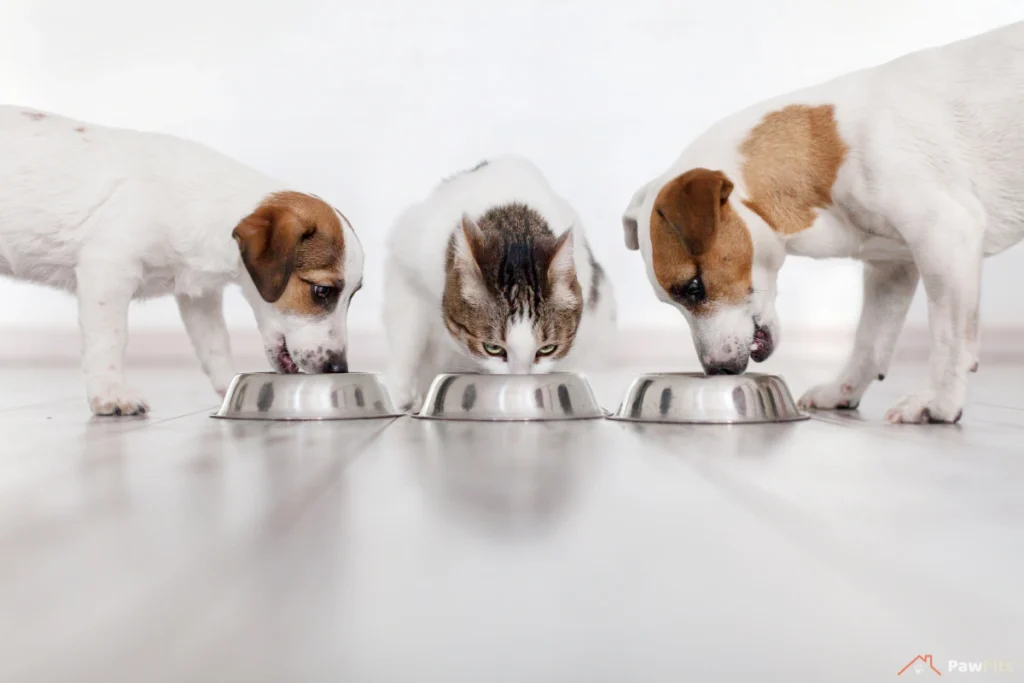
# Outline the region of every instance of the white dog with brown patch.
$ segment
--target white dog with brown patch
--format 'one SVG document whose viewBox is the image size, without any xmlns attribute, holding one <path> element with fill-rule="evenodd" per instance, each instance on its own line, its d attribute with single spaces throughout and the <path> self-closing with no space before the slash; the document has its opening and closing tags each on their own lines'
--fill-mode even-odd
<svg viewBox="0 0 1024 683">
<path fill-rule="evenodd" d="M 88 401 L 97 415 L 135 415 L 149 410 L 143 397 L 126 383 L 123 370 L 130 300 L 175 294 L 182 318 L 201 364 L 217 392 L 223 394 L 234 375 L 222 305 L 222 290 L 227 284 L 238 283 L 252 308 L 271 364 L 278 372 L 346 372 L 346 319 L 350 300 L 362 283 L 363 251 L 350 223 L 335 209 L 315 196 L 289 190 L 281 183 L 201 145 L 166 135 L 103 127 L 21 107 L 0 107 L 0 274 L 77 293 Z"/>
<path fill-rule="evenodd" d="M 687 317 L 700 359 L 707 373 L 741 373 L 751 359 L 763 362 L 779 341 L 774 304 L 777 274 L 787 253 L 819 258 L 848 257 L 864 261 L 864 302 L 852 356 L 836 379 L 807 391 L 801 405 L 820 409 L 855 408 L 871 382 L 884 377 L 919 279 L 928 299 L 931 335 L 930 386 L 900 401 L 886 414 L 890 422 L 957 422 L 965 404 L 967 373 L 978 368 L 980 275 L 982 260 L 1020 241 L 1024 232 L 1024 22 L 920 52 L 757 105 L 719 122 L 689 146 L 669 169 L 636 192 L 623 217 L 627 247 L 640 250 L 656 293 Z"/>
</svg>

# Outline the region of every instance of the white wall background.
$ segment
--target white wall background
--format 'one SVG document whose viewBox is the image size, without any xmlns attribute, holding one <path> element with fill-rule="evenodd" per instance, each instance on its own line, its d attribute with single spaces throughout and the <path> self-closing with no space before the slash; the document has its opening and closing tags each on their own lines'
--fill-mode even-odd
<svg viewBox="0 0 1024 683">
<path fill-rule="evenodd" d="M 0 99 L 107 124 L 163 131 L 194 138 L 338 204 L 354 223 L 368 252 L 366 286 L 351 310 L 353 330 L 378 330 L 383 233 L 406 201 L 420 197 L 442 177 L 495 153 L 516 152 L 533 157 L 581 213 L 596 251 L 617 286 L 623 327 L 682 326 L 673 311 L 654 300 L 637 255 L 622 246 L 619 217 L 634 188 L 673 159 L 685 144 L 714 120 L 755 100 L 1024 18 L 1022 0 L 736 0 L 714 3 L 679 0 L 520 0 L 498 3 L 481 0 L 349 0 L 334 3 L 309 0 L 179 0 L 171 4 L 125 0 L 0 0 Z M 784 326 L 835 328 L 854 323 L 861 302 L 856 264 L 791 260 L 783 271 L 778 305 Z M 74 300 L 62 294 L 0 281 L 0 329 L 74 328 Z M 987 325 L 1024 326 L 1024 309 L 1019 300 L 1024 246 L 988 262 L 982 314 Z M 135 306 L 132 330 L 179 328 L 177 312 L 169 300 Z M 241 298 L 233 295 L 226 306 L 232 327 L 251 326 L 251 315 Z M 919 292 L 911 323 L 925 322 L 923 295 Z"/>
</svg>

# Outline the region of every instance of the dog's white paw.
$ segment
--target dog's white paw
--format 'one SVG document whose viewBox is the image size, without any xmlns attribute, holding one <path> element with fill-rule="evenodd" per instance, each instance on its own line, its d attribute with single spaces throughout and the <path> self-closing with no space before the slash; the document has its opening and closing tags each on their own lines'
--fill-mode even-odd
<svg viewBox="0 0 1024 683">
<path fill-rule="evenodd" d="M 421 410 L 424 402 L 424 397 L 418 394 L 415 394 L 410 398 L 399 403 L 399 410 L 410 414 L 417 413 Z"/>
<path fill-rule="evenodd" d="M 125 385 L 112 383 L 104 383 L 90 388 L 88 401 L 93 414 L 100 416 L 129 416 L 146 414 L 149 410 L 149 406 L 139 391 Z"/>
<path fill-rule="evenodd" d="M 886 413 L 886 421 L 890 423 L 956 423 L 961 419 L 963 407 L 962 401 L 939 395 L 931 391 L 922 391 L 904 398 Z"/>
<path fill-rule="evenodd" d="M 225 359 L 217 362 L 203 365 L 204 372 L 210 381 L 215 392 L 222 398 L 226 395 L 228 389 L 236 374 L 232 365 L 229 361 Z"/>
<path fill-rule="evenodd" d="M 977 373 L 979 366 L 979 354 L 976 352 L 967 352 L 966 365 L 968 372 Z"/>
<path fill-rule="evenodd" d="M 214 390 L 220 398 L 224 398 L 226 395 L 231 383 L 233 380 L 235 375 L 233 374 L 229 375 L 225 374 L 224 375 L 210 378 L 213 386 Z"/>
<path fill-rule="evenodd" d="M 423 397 L 412 387 L 399 387 L 391 393 L 395 404 L 399 411 L 409 413 L 418 412 L 422 405 L 423 401 Z"/>
<path fill-rule="evenodd" d="M 849 383 L 833 383 L 820 384 L 805 392 L 798 401 L 800 409 L 818 409 L 822 410 L 853 409 L 857 408 L 863 393 L 861 389 Z"/>
</svg>

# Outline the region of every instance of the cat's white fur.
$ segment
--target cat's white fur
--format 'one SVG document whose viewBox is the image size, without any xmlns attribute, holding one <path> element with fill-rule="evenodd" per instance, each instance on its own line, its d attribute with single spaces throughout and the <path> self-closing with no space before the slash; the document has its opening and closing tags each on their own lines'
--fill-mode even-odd
<svg viewBox="0 0 1024 683">
<path fill-rule="evenodd" d="M 535 164 L 519 156 L 505 156 L 489 160 L 484 166 L 460 174 L 438 185 L 425 200 L 408 207 L 395 222 L 388 237 L 385 263 L 384 322 L 389 338 L 388 386 L 397 405 L 405 407 L 418 405 L 433 378 L 440 372 L 531 373 L 592 369 L 604 359 L 615 328 L 615 305 L 613 289 L 607 277 L 602 278 L 596 306 L 590 306 L 591 254 L 579 217 L 566 200 L 555 193 Z M 570 353 L 559 361 L 535 360 L 537 343 L 527 322 L 511 325 L 505 339 L 509 363 L 499 358 L 484 360 L 469 355 L 447 330 L 443 324 L 442 301 L 446 279 L 446 260 L 448 245 L 464 214 L 476 220 L 493 207 L 519 201 L 541 214 L 557 237 L 572 228 L 572 234 L 562 251 L 571 255 L 584 298 L 583 315 Z"/>
</svg>

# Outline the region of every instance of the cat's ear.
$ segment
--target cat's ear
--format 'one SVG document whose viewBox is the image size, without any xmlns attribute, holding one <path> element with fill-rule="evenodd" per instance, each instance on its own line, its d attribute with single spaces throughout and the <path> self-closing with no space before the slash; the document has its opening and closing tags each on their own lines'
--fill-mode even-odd
<svg viewBox="0 0 1024 683">
<path fill-rule="evenodd" d="M 635 192 L 622 216 L 622 222 L 625 246 L 630 250 L 639 250 L 639 228 L 638 221 L 639 211 L 647 196 L 650 188 L 650 184 L 645 185 Z"/>
<path fill-rule="evenodd" d="M 576 273 L 574 255 L 574 229 L 571 227 L 560 236 L 556 242 L 547 273 L 551 289 L 551 301 L 561 305 L 571 305 L 575 303 L 579 287 Z"/>
<path fill-rule="evenodd" d="M 486 295 L 486 287 L 479 263 L 479 259 L 483 251 L 484 239 L 481 229 L 471 217 L 464 213 L 459 227 L 455 229 L 453 249 L 452 267 L 458 271 L 463 296 L 467 299 L 483 299 Z"/>
<path fill-rule="evenodd" d="M 456 232 L 456 259 L 462 261 L 462 265 L 471 265 L 479 269 L 479 260 L 483 247 L 484 239 L 482 231 L 475 221 L 467 214 L 463 214 L 459 228 Z"/>
</svg>

